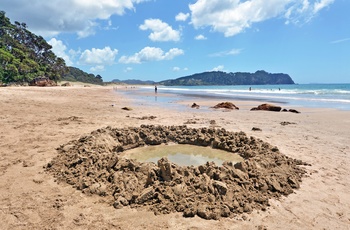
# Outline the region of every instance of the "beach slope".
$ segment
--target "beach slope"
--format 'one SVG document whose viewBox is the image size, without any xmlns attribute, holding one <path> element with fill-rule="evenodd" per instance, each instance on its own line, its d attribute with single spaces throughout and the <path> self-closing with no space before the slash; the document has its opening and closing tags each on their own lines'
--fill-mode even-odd
<svg viewBox="0 0 350 230">
<path fill-rule="evenodd" d="M 173 110 L 169 107 L 150 105 L 140 100 L 134 101 L 115 91 L 110 87 L 52 87 L 48 88 L 30 87 L 0 88 L 0 207 L 1 229 L 227 229 L 350 229 L 350 197 L 348 193 L 350 185 L 350 173 L 348 169 L 350 164 L 350 112 L 327 109 L 310 109 L 298 108 L 301 114 L 258 111 L 248 111 L 252 107 L 262 102 L 233 101 L 241 109 L 232 111 L 209 109 L 191 109 L 190 105 L 195 101 L 181 103 L 182 109 Z M 180 212 L 164 215 L 156 215 L 142 208 L 134 209 L 128 208 L 114 209 L 104 197 L 84 194 L 66 183 L 57 183 L 54 177 L 46 172 L 44 167 L 58 154 L 56 148 L 90 133 L 95 130 L 109 126 L 117 128 L 141 126 L 141 124 L 156 125 L 186 125 L 193 128 L 209 127 L 224 128 L 229 131 L 243 131 L 249 136 L 253 136 L 278 147 L 283 154 L 310 164 L 310 166 L 303 166 L 307 173 L 298 189 L 288 196 L 278 200 L 270 199 L 270 206 L 266 211 L 254 211 L 250 214 L 239 215 L 235 218 L 224 218 L 217 221 L 198 218 L 183 218 Z M 206 98 L 196 104 L 214 106 L 218 101 Z M 262 131 L 252 131 L 253 126 Z"/>
</svg>

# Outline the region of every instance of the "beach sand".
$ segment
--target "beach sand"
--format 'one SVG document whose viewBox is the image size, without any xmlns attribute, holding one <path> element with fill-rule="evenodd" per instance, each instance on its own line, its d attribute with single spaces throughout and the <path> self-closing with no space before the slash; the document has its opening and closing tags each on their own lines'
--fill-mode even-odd
<svg viewBox="0 0 350 230">
<path fill-rule="evenodd" d="M 204 98 L 196 101 L 180 101 L 180 107 L 164 106 L 128 98 L 119 90 L 115 92 L 112 87 L 79 87 L 52 87 L 48 88 L 30 87 L 12 87 L 0 88 L 0 229 L 350 229 L 350 173 L 348 169 L 350 164 L 350 112 L 325 109 L 296 108 L 301 114 L 258 111 L 248 111 L 252 108 L 262 103 L 246 101 L 231 101 L 241 109 L 232 111 L 209 109 L 221 100 Z M 104 198 L 96 195 L 89 196 L 64 183 L 58 184 L 53 176 L 46 172 L 44 168 L 57 154 L 56 148 L 100 128 L 108 126 L 118 128 L 139 126 L 142 124 L 165 125 L 185 125 L 196 128 L 213 126 L 235 132 L 242 131 L 278 147 L 281 152 L 290 157 L 302 160 L 312 166 L 304 166 L 308 175 L 302 179 L 301 187 L 288 196 L 277 200 L 270 200 L 271 206 L 265 211 L 254 211 L 250 214 L 244 214 L 239 218 L 223 218 L 219 220 L 205 220 L 198 217 L 184 218 L 180 212 L 166 215 L 156 215 L 145 209 L 134 209 L 128 208 L 116 209 L 109 205 Z M 195 102 L 200 105 L 200 109 L 191 109 L 190 105 Z M 253 127 L 259 128 L 263 131 L 252 131 Z M 124 106 L 133 110 L 122 110 Z M 289 122 L 284 125 L 280 122 Z"/>
</svg>

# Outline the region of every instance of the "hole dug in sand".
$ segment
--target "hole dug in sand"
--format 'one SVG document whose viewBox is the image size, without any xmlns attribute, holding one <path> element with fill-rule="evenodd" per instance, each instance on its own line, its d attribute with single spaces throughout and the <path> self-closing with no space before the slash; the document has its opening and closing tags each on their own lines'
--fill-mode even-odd
<svg viewBox="0 0 350 230">
<path fill-rule="evenodd" d="M 254 209 L 265 210 L 271 198 L 277 198 L 291 193 L 298 188 L 305 171 L 300 165 L 306 164 L 286 156 L 279 152 L 278 148 L 253 137 L 248 137 L 242 132 L 229 132 L 224 129 L 204 128 L 195 129 L 184 126 L 164 126 L 142 125 L 141 127 L 125 128 L 120 129 L 108 127 L 94 131 L 89 135 L 61 146 L 57 149 L 59 154 L 46 166 L 46 170 L 54 176 L 60 182 L 65 182 L 87 194 L 95 194 L 106 197 L 107 201 L 116 208 L 127 206 L 134 208 L 144 207 L 152 211 L 156 214 L 166 214 L 174 212 L 182 212 L 184 217 L 192 217 L 196 215 L 206 219 L 218 219 L 224 217 L 233 217 L 239 214 L 252 212 Z M 171 162 L 166 158 L 161 158 L 156 164 L 151 162 L 140 162 L 122 157 L 124 151 L 138 147 L 159 145 L 168 143 L 173 143 L 209 147 L 237 154 L 245 160 L 235 163 L 228 161 L 219 166 L 212 161 L 198 166 L 180 166 Z"/>
</svg>

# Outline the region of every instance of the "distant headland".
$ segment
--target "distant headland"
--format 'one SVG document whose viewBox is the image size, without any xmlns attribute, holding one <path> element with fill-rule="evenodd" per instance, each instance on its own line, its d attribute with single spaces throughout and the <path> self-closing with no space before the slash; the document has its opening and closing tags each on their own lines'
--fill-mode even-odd
<svg viewBox="0 0 350 230">
<path fill-rule="evenodd" d="M 119 81 L 121 80 L 113 80 L 113 82 L 120 82 L 130 84 L 155 84 L 169 86 L 189 86 L 212 85 L 266 85 L 289 84 L 295 84 L 291 77 L 287 74 L 281 73 L 269 73 L 263 70 L 259 70 L 254 73 L 242 72 L 228 73 L 220 71 L 214 71 L 199 73 L 174 79 L 166 80 L 158 82 L 149 81 L 131 80 Z"/>
</svg>

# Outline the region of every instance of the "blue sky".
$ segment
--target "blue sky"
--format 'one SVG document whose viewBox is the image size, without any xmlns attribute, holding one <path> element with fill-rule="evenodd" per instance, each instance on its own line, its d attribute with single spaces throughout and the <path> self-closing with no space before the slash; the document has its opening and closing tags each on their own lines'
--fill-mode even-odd
<svg viewBox="0 0 350 230">
<path fill-rule="evenodd" d="M 189 1 L 169 0 L 41 0 L 1 0 L 0 7 L 12 21 L 25 22 L 31 31 L 42 36 L 51 44 L 56 55 L 64 58 L 68 65 L 77 67 L 87 72 L 101 75 L 104 81 L 134 79 L 159 81 L 176 78 L 206 71 L 217 70 L 228 72 L 252 72 L 263 70 L 273 73 L 287 73 L 298 83 L 350 83 L 350 0 L 196 0 Z"/>
</svg>

